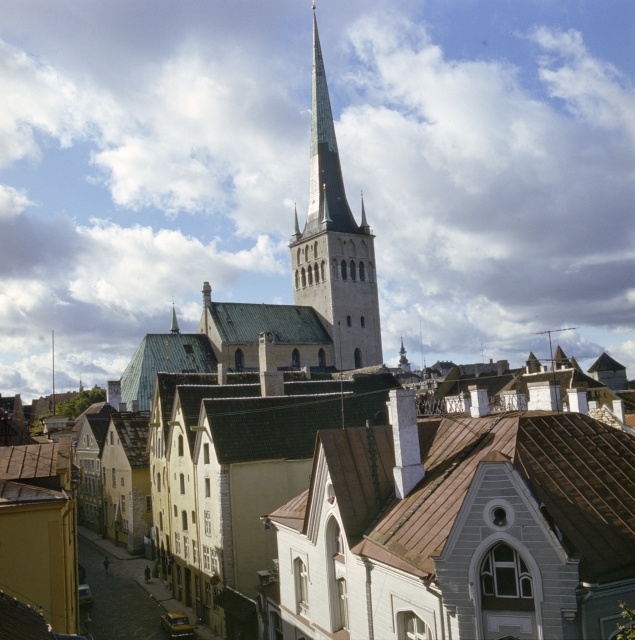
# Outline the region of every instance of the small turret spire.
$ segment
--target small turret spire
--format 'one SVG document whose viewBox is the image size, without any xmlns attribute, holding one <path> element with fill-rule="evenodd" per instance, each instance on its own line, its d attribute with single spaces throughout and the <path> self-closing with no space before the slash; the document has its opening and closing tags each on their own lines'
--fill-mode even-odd
<svg viewBox="0 0 635 640">
<path fill-rule="evenodd" d="M 360 227 L 365 230 L 368 230 L 369 228 L 366 217 L 365 208 L 364 202 L 363 191 L 361 193 L 361 223 Z"/>
<path fill-rule="evenodd" d="M 180 330 L 178 324 L 175 308 L 173 302 L 172 315 L 172 319 L 171 330 L 170 328 L 171 333 L 176 334 L 180 333 Z"/>
<path fill-rule="evenodd" d="M 301 234 L 300 232 L 298 218 L 297 209 L 297 205 L 298 204 L 294 203 L 294 234 L 293 234 L 296 239 L 298 239 Z"/>
</svg>

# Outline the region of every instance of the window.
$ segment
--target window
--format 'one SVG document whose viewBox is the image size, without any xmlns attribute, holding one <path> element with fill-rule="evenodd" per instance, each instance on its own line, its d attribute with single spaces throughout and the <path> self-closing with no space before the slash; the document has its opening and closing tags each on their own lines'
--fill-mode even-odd
<svg viewBox="0 0 635 640">
<path fill-rule="evenodd" d="M 194 524 L 196 524 L 196 514 L 195 510 L 192 510 L 191 515 L 191 522 Z"/>
<path fill-rule="evenodd" d="M 317 259 L 318 257 L 318 241 L 314 242 L 313 250 L 314 252 L 314 259 Z"/>
<path fill-rule="evenodd" d="M 271 640 L 283 640 L 283 634 L 282 621 L 280 615 L 275 611 L 270 613 L 270 628 L 271 632 L 270 634 Z"/>
<path fill-rule="evenodd" d="M 364 282 L 366 277 L 365 266 L 363 262 L 359 262 L 359 280 L 363 282 L 363 280 Z"/>
<path fill-rule="evenodd" d="M 430 627 L 426 624 L 415 614 L 411 611 L 399 613 L 398 628 L 399 626 L 399 638 L 406 640 L 431 640 L 432 638 Z"/>
<path fill-rule="evenodd" d="M 157 492 L 161 492 L 161 476 L 160 472 L 157 472 L 156 477 L 156 484 Z"/>
<path fill-rule="evenodd" d="M 211 497 L 211 485 L 210 478 L 205 478 L 205 495 L 206 499 Z"/>
<path fill-rule="evenodd" d="M 306 287 L 307 281 L 306 274 L 306 270 L 303 268 L 302 267 L 301 273 L 301 277 L 302 287 Z"/>
<path fill-rule="evenodd" d="M 178 439 L 178 455 L 183 457 L 184 453 L 184 443 L 183 436 L 179 434 Z"/>
<path fill-rule="evenodd" d="M 360 321 L 361 327 L 364 328 L 365 326 L 365 317 L 363 316 L 361 316 Z"/>
<path fill-rule="evenodd" d="M 187 536 L 184 536 L 183 540 L 184 554 L 184 558 L 185 560 L 189 560 L 189 540 Z"/>
<path fill-rule="evenodd" d="M 242 371 L 244 367 L 244 355 L 242 350 L 241 349 L 237 349 L 235 353 L 235 369 L 238 371 Z"/>
<path fill-rule="evenodd" d="M 183 473 L 181 473 L 179 477 L 180 481 L 180 494 L 183 495 L 185 494 L 185 477 Z"/>
<path fill-rule="evenodd" d="M 197 542 L 194 540 L 192 540 L 192 545 L 193 563 L 196 564 L 198 563 L 198 551 Z"/>
<path fill-rule="evenodd" d="M 209 444 L 205 443 L 203 447 L 204 460 L 204 464 L 209 464 L 210 462 L 210 455 Z"/>
<path fill-rule="evenodd" d="M 526 564 L 518 553 L 511 547 L 504 543 L 499 543 L 490 550 L 486 555 L 481 566 L 480 578 L 481 576 L 482 602 L 483 608 L 532 610 L 534 606 L 533 601 L 533 583 L 531 574 Z"/>
<path fill-rule="evenodd" d="M 357 278 L 357 274 L 356 265 L 354 261 L 350 261 L 350 272 L 351 280 L 356 280 Z"/>
<path fill-rule="evenodd" d="M 314 268 L 314 280 L 316 284 L 319 283 L 320 280 L 319 275 L 319 269 L 317 264 L 315 264 L 313 270 Z"/>
<path fill-rule="evenodd" d="M 122 487 L 123 487 L 125 483 L 124 481 L 124 477 L 122 476 L 120 479 L 120 483 Z"/>
<path fill-rule="evenodd" d="M 321 278 L 322 281 L 326 280 L 325 279 L 325 263 L 323 260 L 320 266 Z"/>
<path fill-rule="evenodd" d="M 211 571 L 210 548 L 209 546 L 205 545 L 203 545 L 203 567 L 205 571 L 209 572 Z"/>
<path fill-rule="evenodd" d="M 178 509 L 176 503 L 173 507 L 174 515 L 174 517 L 177 517 L 178 515 Z"/>
<path fill-rule="evenodd" d="M 151 512 L 152 510 L 152 499 L 151 495 L 146 495 L 146 510 L 147 512 Z"/>
<path fill-rule="evenodd" d="M 110 445 L 114 445 L 114 434 L 111 430 L 110 435 Z"/>
<path fill-rule="evenodd" d="M 174 534 L 175 540 L 175 553 L 180 554 L 181 552 L 181 548 L 180 533 L 176 533 Z"/>
<path fill-rule="evenodd" d="M 299 287 L 299 273 L 296 269 L 295 274 L 295 288 L 298 289 Z"/>
<path fill-rule="evenodd" d="M 116 470 L 113 468 L 111 472 L 112 476 L 112 488 L 116 488 Z"/>
<path fill-rule="evenodd" d="M 308 574 L 306 566 L 301 558 L 296 558 L 294 562 L 294 570 L 296 590 L 297 606 L 297 612 L 306 616 L 309 610 L 308 597 Z"/>
<path fill-rule="evenodd" d="M 361 352 L 359 348 L 356 348 L 354 352 L 354 356 L 355 368 L 357 369 L 362 368 L 363 364 L 362 363 L 362 356 Z"/>
<path fill-rule="evenodd" d="M 347 326 L 350 327 L 352 326 L 352 320 L 350 315 L 348 315 L 346 319 Z"/>
<path fill-rule="evenodd" d="M 347 264 L 345 260 L 342 260 L 341 265 L 341 277 L 343 280 L 347 280 Z"/>
<path fill-rule="evenodd" d="M 292 353 L 292 367 L 299 368 L 300 366 L 300 354 L 298 349 L 294 349 Z"/>
<path fill-rule="evenodd" d="M 204 511 L 204 529 L 205 535 L 211 536 L 211 512 L 209 511 Z"/>
<path fill-rule="evenodd" d="M 321 367 L 326 367 L 326 355 L 324 349 L 320 348 L 318 352 L 318 366 Z"/>
<path fill-rule="evenodd" d="M 121 498 L 121 508 L 122 514 L 125 513 L 126 513 L 126 503 L 125 496 L 122 495 Z"/>
<path fill-rule="evenodd" d="M 340 628 L 343 629 L 348 630 L 349 626 L 348 617 L 348 612 L 347 591 L 345 579 L 341 578 L 337 580 L 337 589 L 339 608 L 339 620 Z"/>
<path fill-rule="evenodd" d="M 309 264 L 307 271 L 307 277 L 308 285 L 312 285 L 313 283 L 313 271 L 311 266 Z"/>
<path fill-rule="evenodd" d="M 182 529 L 187 531 L 188 527 L 188 520 L 187 511 L 183 510 L 181 514 L 182 520 Z"/>
</svg>

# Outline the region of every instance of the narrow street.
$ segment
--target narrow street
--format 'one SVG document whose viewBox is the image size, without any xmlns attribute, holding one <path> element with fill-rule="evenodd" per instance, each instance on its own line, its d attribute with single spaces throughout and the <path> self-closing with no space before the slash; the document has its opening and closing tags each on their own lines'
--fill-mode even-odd
<svg viewBox="0 0 635 640">
<path fill-rule="evenodd" d="M 86 583 L 91 587 L 94 601 L 92 608 L 83 608 L 81 614 L 81 632 L 90 640 L 164 640 L 168 637 L 160 627 L 160 616 L 165 612 L 157 601 L 153 598 L 136 583 L 136 578 L 142 575 L 147 562 L 142 558 L 121 560 L 115 557 L 110 557 L 111 564 L 107 575 L 103 565 L 104 555 L 103 551 L 90 542 L 79 536 L 79 562 L 86 568 Z"/>
</svg>

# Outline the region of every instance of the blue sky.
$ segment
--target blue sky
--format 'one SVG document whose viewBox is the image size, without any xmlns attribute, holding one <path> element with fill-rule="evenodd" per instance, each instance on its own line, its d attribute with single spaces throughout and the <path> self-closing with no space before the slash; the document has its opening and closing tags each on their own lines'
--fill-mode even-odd
<svg viewBox="0 0 635 640">
<path fill-rule="evenodd" d="M 296 202 L 301 219 L 307 214 L 311 52 L 311 2 L 233 0 L 62 2 L 0 0 L 0 219 L 4 248 L 0 255 L 0 318 L 5 329 L 0 339 L 0 393 L 21 393 L 25 401 L 51 391 L 51 331 L 56 331 L 56 390 L 65 391 L 118 379 L 144 334 L 168 331 L 174 301 L 182 332 L 195 331 L 201 311 L 201 285 L 207 279 L 217 300 L 292 303 L 288 247 Z M 550 357 L 544 330 L 577 327 L 553 336 L 586 370 L 605 349 L 635 376 L 634 198 L 635 182 L 634 4 L 628 0 L 600 1 L 352 0 L 319 0 L 317 13 L 348 199 L 357 216 L 362 189 L 368 218 L 375 232 L 385 361 L 395 365 L 401 336 L 414 366 L 443 359 L 466 363 L 503 358 L 520 367 L 531 349 L 540 359 Z"/>
</svg>

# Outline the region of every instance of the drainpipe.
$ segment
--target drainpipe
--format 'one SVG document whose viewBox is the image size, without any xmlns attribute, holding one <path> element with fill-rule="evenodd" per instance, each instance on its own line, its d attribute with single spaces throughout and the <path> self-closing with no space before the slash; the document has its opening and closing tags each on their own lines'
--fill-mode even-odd
<svg viewBox="0 0 635 640">
<path fill-rule="evenodd" d="M 374 629 L 372 605 L 372 583 L 371 574 L 373 567 L 371 562 L 365 557 L 361 557 L 366 570 L 366 582 L 365 586 L 366 592 L 367 616 L 368 622 L 368 636 L 369 640 L 374 640 Z"/>
<path fill-rule="evenodd" d="M 438 588 L 434 587 L 431 580 L 422 580 L 423 584 L 431 594 L 437 597 L 439 605 L 439 616 L 441 627 L 440 633 L 439 637 L 444 639 L 451 640 L 450 627 L 448 624 L 448 635 L 446 636 L 445 622 L 445 618 L 443 608 L 443 597 L 442 593 Z"/>
</svg>

